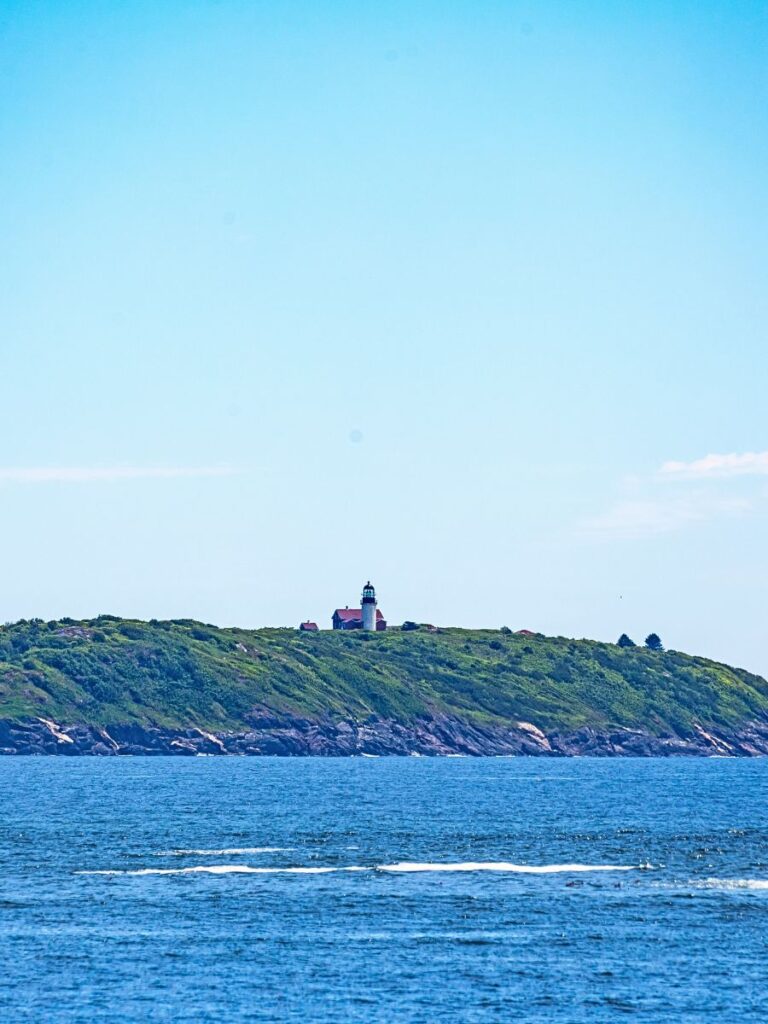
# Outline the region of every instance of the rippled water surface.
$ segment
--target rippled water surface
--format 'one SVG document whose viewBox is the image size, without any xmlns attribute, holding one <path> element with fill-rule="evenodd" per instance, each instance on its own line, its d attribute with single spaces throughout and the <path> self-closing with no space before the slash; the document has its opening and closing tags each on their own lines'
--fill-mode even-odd
<svg viewBox="0 0 768 1024">
<path fill-rule="evenodd" d="M 768 761 L 678 760 L 127 758 L 0 758 L 0 1020 L 90 1024 L 94 1022 L 442 1022 L 529 1021 L 762 1022 L 768 1021 Z"/>
</svg>

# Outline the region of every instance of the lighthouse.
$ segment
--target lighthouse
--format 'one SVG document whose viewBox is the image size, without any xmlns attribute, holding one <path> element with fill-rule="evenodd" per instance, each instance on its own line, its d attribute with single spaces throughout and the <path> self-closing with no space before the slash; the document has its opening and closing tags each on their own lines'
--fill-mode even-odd
<svg viewBox="0 0 768 1024">
<path fill-rule="evenodd" d="M 369 580 L 363 588 L 361 605 L 362 611 L 362 626 L 364 630 L 374 631 L 377 629 L 376 614 L 377 603 L 374 588 Z"/>
<path fill-rule="evenodd" d="M 334 630 L 354 630 L 361 629 L 369 631 L 386 631 L 387 623 L 377 605 L 375 590 L 369 580 L 363 589 L 360 609 L 348 607 L 338 608 L 333 612 L 332 625 Z"/>
</svg>

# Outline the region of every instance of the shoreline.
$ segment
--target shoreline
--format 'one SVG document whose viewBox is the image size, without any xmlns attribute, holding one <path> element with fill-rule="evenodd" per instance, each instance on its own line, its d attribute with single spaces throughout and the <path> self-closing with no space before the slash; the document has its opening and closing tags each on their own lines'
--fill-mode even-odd
<svg viewBox="0 0 768 1024">
<path fill-rule="evenodd" d="M 172 729 L 149 725 L 121 724 L 106 726 L 58 723 L 48 718 L 0 721 L 0 756 L 113 756 L 140 755 L 190 756 L 205 755 L 228 756 L 332 757 L 347 756 L 424 756 L 665 757 L 676 756 L 723 757 L 768 757 L 768 722 L 751 721 L 729 730 L 695 728 L 691 735 L 659 734 L 623 727 L 600 729 L 587 727 L 571 732 L 544 732 L 531 723 L 519 722 L 506 726 L 482 726 L 449 716 L 437 716 L 404 723 L 388 719 L 350 720 L 318 720 L 274 714 L 255 717 L 248 731 L 212 732 L 195 727 Z"/>
</svg>

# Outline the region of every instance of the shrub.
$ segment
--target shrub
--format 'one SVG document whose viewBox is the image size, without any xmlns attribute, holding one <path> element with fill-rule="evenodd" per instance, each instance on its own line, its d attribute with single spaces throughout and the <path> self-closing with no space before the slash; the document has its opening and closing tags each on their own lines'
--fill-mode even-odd
<svg viewBox="0 0 768 1024">
<path fill-rule="evenodd" d="M 411 631 L 418 630 L 421 628 L 419 624 L 409 620 L 407 620 L 402 624 L 401 629 L 403 631 Z"/>
<path fill-rule="evenodd" d="M 145 635 L 145 631 L 140 627 L 127 623 L 121 623 L 118 628 L 119 632 L 124 636 L 130 639 L 142 639 Z"/>
</svg>

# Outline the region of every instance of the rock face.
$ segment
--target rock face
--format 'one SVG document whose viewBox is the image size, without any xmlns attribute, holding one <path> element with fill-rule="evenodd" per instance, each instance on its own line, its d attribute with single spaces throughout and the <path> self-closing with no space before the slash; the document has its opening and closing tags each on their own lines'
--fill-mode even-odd
<svg viewBox="0 0 768 1024">
<path fill-rule="evenodd" d="M 434 756 L 457 755 L 478 756 L 520 755 L 547 756 L 714 756 L 747 757 L 768 755 L 768 721 L 754 721 L 728 732 L 697 727 L 691 736 L 661 735 L 624 728 L 601 730 L 586 728 L 570 733 L 545 733 L 531 723 L 519 722 L 512 727 L 478 726 L 450 716 L 423 718 L 407 724 L 385 719 L 371 719 L 363 722 L 328 719 L 313 720 L 257 710 L 250 716 L 248 732 L 214 734 L 197 728 L 174 730 L 131 724 L 114 724 L 107 728 L 84 725 L 68 725 L 41 718 L 22 721 L 0 721 L 0 754 L 12 755 L 51 754 L 70 756 L 161 755 L 193 756 L 226 754 L 292 756 L 417 755 Z"/>
</svg>

